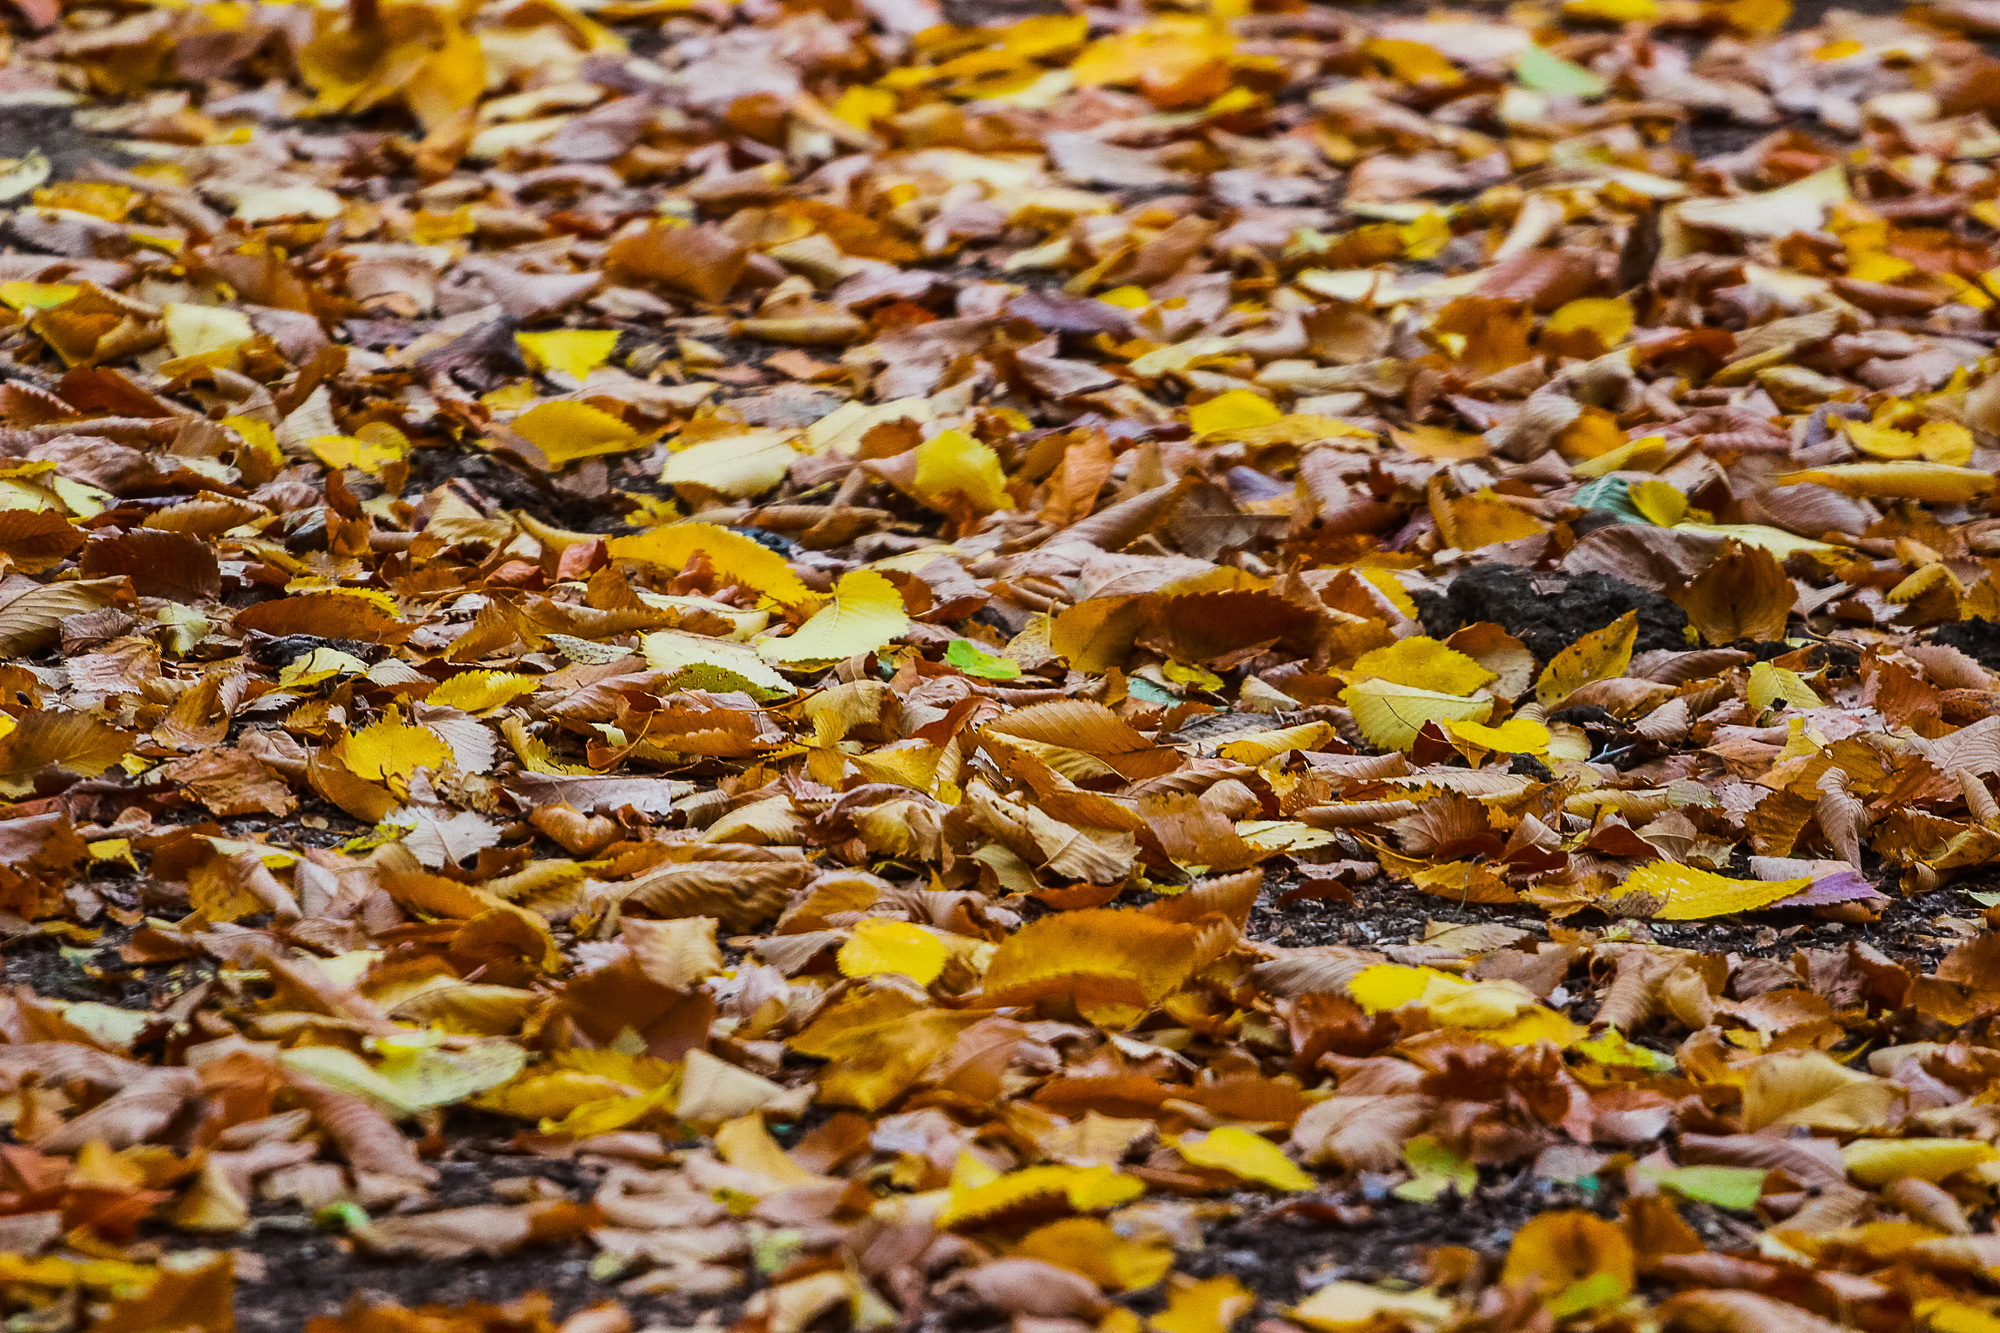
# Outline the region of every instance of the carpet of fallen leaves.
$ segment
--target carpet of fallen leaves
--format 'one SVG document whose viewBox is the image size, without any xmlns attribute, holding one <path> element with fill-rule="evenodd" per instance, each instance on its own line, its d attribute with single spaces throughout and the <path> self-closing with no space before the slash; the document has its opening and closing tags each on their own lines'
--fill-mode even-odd
<svg viewBox="0 0 2000 1333">
<path fill-rule="evenodd" d="M 578 1333 L 695 1326 L 749 1333 L 1296 1333 L 2000 1329 L 2000 827 L 2000 67 L 1996 0 L 1792 18 L 1785 0 L 1543 0 L 1435 14 L 1260 0 L 937 6 L 930 0 L 355 0 L 346 4 L 15 2 L 0 73 L 0 200 L 0 1318 L 9 1332 Z"/>
</svg>

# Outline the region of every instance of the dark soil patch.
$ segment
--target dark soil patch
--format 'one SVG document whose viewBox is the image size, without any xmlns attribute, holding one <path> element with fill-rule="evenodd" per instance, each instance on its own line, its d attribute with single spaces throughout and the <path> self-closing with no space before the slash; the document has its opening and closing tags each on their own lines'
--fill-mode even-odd
<svg viewBox="0 0 2000 1333">
<path fill-rule="evenodd" d="M 501 508 L 524 510 L 540 520 L 573 531 L 612 533 L 623 525 L 617 504 L 564 495 L 545 480 L 489 454 L 448 447 L 431 447 L 414 450 L 409 458 L 413 479 L 429 490 L 453 480 L 462 480 Z"/>
<path fill-rule="evenodd" d="M 1442 593 L 1419 594 L 1418 602 L 1425 630 L 1439 638 L 1471 623 L 1496 622 L 1521 641 L 1544 662 L 1582 636 L 1612 623 L 1627 612 L 1638 612 L 1639 631 L 1636 652 L 1658 649 L 1685 650 L 1689 646 L 1683 632 L 1689 624 L 1685 611 L 1663 595 L 1606 575 L 1527 570 L 1502 563 L 1474 567 L 1454 579 Z"/>
<path fill-rule="evenodd" d="M 109 140 L 78 128 L 73 122 L 74 108 L 61 106 L 0 106 L 0 159 L 21 158 L 37 148 L 50 159 L 52 180 L 70 177 L 94 159 L 111 165 L 125 165 L 134 160 Z"/>
<path fill-rule="evenodd" d="M 1984 619 L 1976 619 L 1947 624 L 1934 628 L 1930 633 L 1930 641 L 1955 648 L 1990 668 L 2000 669 L 2000 622 Z"/>
<path fill-rule="evenodd" d="M 1542 1178 L 1522 1170 L 1482 1184 L 1470 1199 L 1448 1194 L 1430 1203 L 1398 1199 L 1373 1182 L 1336 1194 L 1279 1202 L 1246 1200 L 1241 1216 L 1210 1231 L 1205 1249 L 1187 1259 L 1181 1270 L 1198 1277 L 1227 1273 L 1236 1276 L 1265 1300 L 1281 1305 L 1293 1304 L 1317 1287 L 1336 1280 L 1424 1282 L 1428 1278 L 1426 1256 L 1438 1246 L 1461 1245 L 1497 1265 L 1519 1227 L 1538 1213 L 1573 1208 L 1613 1215 L 1604 1190 Z"/>
<path fill-rule="evenodd" d="M 37 995 L 69 1002 L 89 1001 L 141 1011 L 154 1009 L 214 974 L 214 965 L 204 960 L 190 960 L 137 968 L 120 957 L 119 948 L 131 935 L 127 928 L 111 926 L 96 941 L 86 945 L 73 945 L 54 935 L 27 935 L 0 944 L 0 985 L 25 985 Z"/>
<path fill-rule="evenodd" d="M 479 1301 L 503 1304 L 533 1293 L 549 1296 L 559 1319 L 606 1300 L 621 1300 L 641 1322 L 681 1327 L 694 1323 L 704 1310 L 731 1313 L 725 1300 L 619 1295 L 619 1276 L 606 1280 L 591 1275 L 594 1246 L 583 1240 L 534 1247 L 502 1258 L 470 1258 L 441 1262 L 414 1257 L 384 1257 L 358 1253 L 350 1241 L 320 1228 L 304 1213 L 272 1213 L 259 1217 L 238 1248 L 262 1264 L 261 1276 L 253 1268 L 237 1286 L 238 1328 L 244 1333 L 293 1333 L 318 1316 L 338 1313 L 352 1302 L 414 1306 Z M 433 1162 L 443 1177 L 422 1211 L 497 1203 L 496 1183 L 534 1176 L 578 1202 L 588 1199 L 598 1183 L 596 1171 L 572 1161 L 514 1154 L 494 1142 L 464 1142 L 466 1130 L 455 1113 L 446 1130 L 454 1144 L 446 1157 Z"/>
<path fill-rule="evenodd" d="M 1855 943 L 1869 945 L 1926 974 L 1969 933 L 1977 930 L 1980 907 L 1962 892 L 1982 887 L 1982 882 L 1968 881 L 1927 895 L 1889 899 L 1878 921 L 1862 924 L 1822 920 L 1808 910 L 1769 911 L 1747 916 L 1683 922 L 1647 921 L 1627 926 L 1663 945 L 1706 953 L 1784 959 L 1801 948 L 1839 949 Z M 1276 900 L 1293 885 L 1281 881 L 1266 891 L 1251 915 L 1248 933 L 1253 940 L 1283 947 L 1334 945 L 1377 950 L 1422 941 L 1430 924 L 1504 924 L 1546 939 L 1548 920 L 1535 906 L 1469 903 L 1424 892 L 1406 881 L 1382 878 L 1356 886 L 1352 903 L 1308 898 L 1277 907 Z M 1602 928 L 1613 924 L 1599 912 L 1587 911 L 1569 919 L 1572 926 Z"/>
</svg>

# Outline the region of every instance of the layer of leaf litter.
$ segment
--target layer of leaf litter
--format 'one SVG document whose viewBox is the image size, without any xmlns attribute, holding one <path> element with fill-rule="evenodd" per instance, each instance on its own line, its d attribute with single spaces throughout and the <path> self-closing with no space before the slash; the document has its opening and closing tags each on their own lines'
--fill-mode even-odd
<svg viewBox="0 0 2000 1333">
<path fill-rule="evenodd" d="M 1587 0 L 1474 7 L 619 0 L 152 7 L 17 0 L 0 80 L 0 674 L 0 1314 L 32 1330 L 987 1330 L 1120 1333 L 1410 1329 L 1979 1330 L 2000 1326 L 1992 1228 L 2000 743 L 1998 127 L 1989 2 L 1791 13 L 1783 0 Z"/>
</svg>

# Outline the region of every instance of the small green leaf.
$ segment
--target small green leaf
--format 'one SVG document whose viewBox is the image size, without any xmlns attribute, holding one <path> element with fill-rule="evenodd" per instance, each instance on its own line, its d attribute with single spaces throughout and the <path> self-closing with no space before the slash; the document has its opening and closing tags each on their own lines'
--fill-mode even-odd
<svg viewBox="0 0 2000 1333">
<path fill-rule="evenodd" d="M 313 1216 L 314 1223 L 326 1231 L 350 1232 L 368 1226 L 371 1220 L 363 1207 L 352 1200 L 340 1199 L 327 1204 L 316 1211 Z"/>
<path fill-rule="evenodd" d="M 1478 1168 L 1430 1135 L 1419 1135 L 1405 1145 L 1403 1153 L 1405 1163 L 1414 1178 L 1395 1187 L 1392 1192 L 1396 1197 L 1416 1202 L 1432 1202 L 1449 1190 L 1467 1198 L 1473 1194 L 1479 1183 Z"/>
<path fill-rule="evenodd" d="M 955 639 L 946 647 L 946 662 L 966 674 L 992 680 L 1014 680 L 1022 674 L 1020 665 L 1013 660 L 990 653 L 971 640 Z"/>
<path fill-rule="evenodd" d="M 1605 477 L 1590 482 L 1578 489 L 1573 499 L 1574 504 L 1582 508 L 1611 512 L 1622 522 L 1636 524 L 1651 524 L 1631 501 L 1628 484 L 1623 478 Z"/>
<path fill-rule="evenodd" d="M 1643 1173 L 1663 1188 L 1690 1200 L 1733 1211 L 1748 1211 L 1754 1208 L 1763 1191 L 1766 1171 L 1756 1168 L 1703 1165 L 1654 1170 L 1642 1169 Z"/>
<path fill-rule="evenodd" d="M 1614 1273 L 1600 1271 L 1571 1285 L 1550 1301 L 1548 1307 L 1549 1313 L 1557 1319 L 1567 1318 L 1621 1300 L 1627 1293 L 1624 1285 Z"/>
<path fill-rule="evenodd" d="M 1515 68 L 1516 77 L 1523 87 L 1535 92 L 1588 99 L 1604 95 L 1609 86 L 1606 81 L 1586 68 L 1556 56 L 1539 46 L 1529 46 L 1518 56 Z"/>
</svg>

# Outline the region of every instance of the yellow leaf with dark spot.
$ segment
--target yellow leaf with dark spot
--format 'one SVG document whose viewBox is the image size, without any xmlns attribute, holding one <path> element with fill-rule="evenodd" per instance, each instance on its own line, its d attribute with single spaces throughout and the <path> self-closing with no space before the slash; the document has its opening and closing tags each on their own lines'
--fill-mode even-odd
<svg viewBox="0 0 2000 1333">
<path fill-rule="evenodd" d="M 516 332 L 516 340 L 530 368 L 539 371 L 556 371 L 580 381 L 606 363 L 614 352 L 620 335 L 617 330 L 563 329 L 539 332 Z"/>
<path fill-rule="evenodd" d="M 537 405 L 512 420 L 511 429 L 538 449 L 557 468 L 585 458 L 629 452 L 644 445 L 646 438 L 619 418 L 586 402 L 556 401 Z"/>
<path fill-rule="evenodd" d="M 1560 651 L 1544 669 L 1536 683 L 1537 699 L 1553 708 L 1590 681 L 1622 677 L 1630 665 L 1637 639 L 1638 627 L 1636 612 L 1627 612 L 1611 624 L 1583 636 Z"/>
<path fill-rule="evenodd" d="M 1652 913 L 1657 920 L 1693 920 L 1759 909 L 1806 889 L 1813 882 L 1810 877 L 1776 881 L 1739 880 L 1672 862 L 1658 861 L 1635 870 L 1617 888 L 1618 895 L 1643 894 L 1659 897 L 1664 903 Z"/>
<path fill-rule="evenodd" d="M 686 568 L 697 553 L 702 553 L 725 580 L 743 584 L 788 607 L 814 606 L 820 599 L 800 581 L 783 555 L 739 533 L 707 523 L 685 522 L 658 527 L 638 535 L 614 538 L 606 544 L 611 557 L 645 563 L 676 571 Z"/>
</svg>

